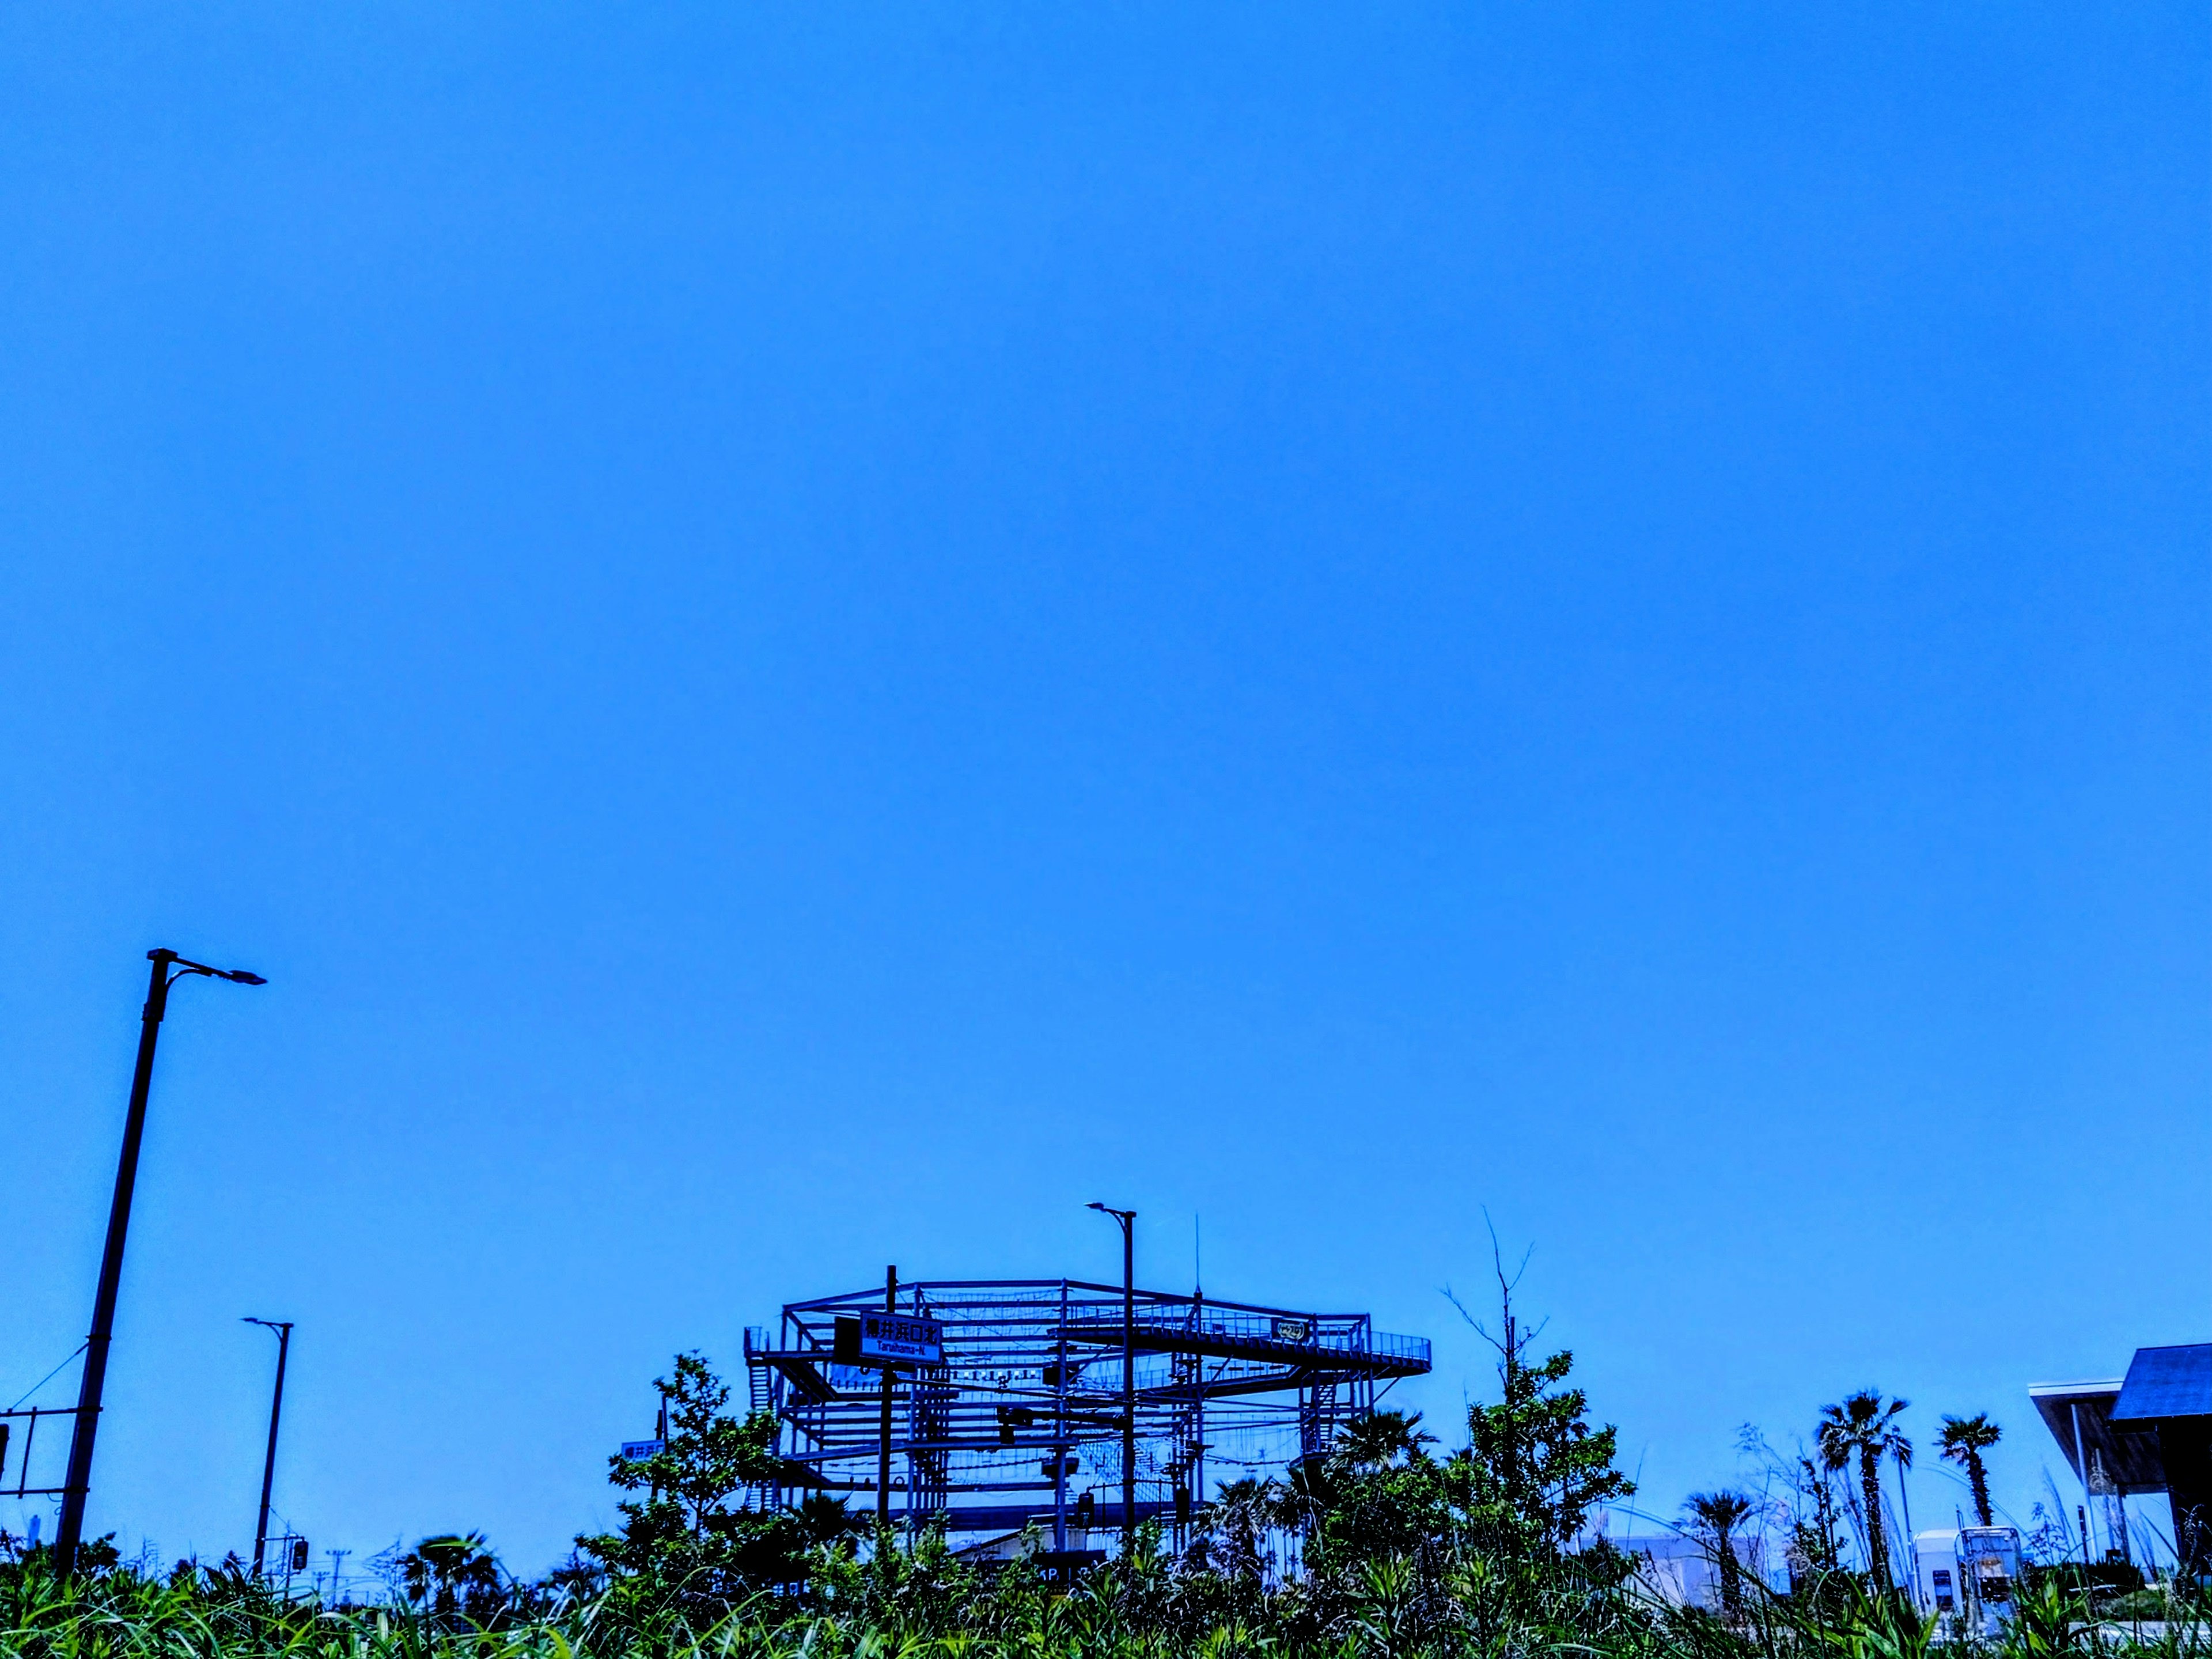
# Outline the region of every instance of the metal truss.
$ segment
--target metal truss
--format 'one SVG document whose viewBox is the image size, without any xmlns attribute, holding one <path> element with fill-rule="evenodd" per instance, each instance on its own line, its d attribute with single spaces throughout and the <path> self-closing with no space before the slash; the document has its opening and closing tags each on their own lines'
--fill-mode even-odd
<svg viewBox="0 0 2212 1659">
<path fill-rule="evenodd" d="M 1114 1528 L 1121 1522 L 1123 1287 L 1070 1279 L 919 1281 L 898 1286 L 898 1310 L 939 1321 L 945 1334 L 944 1366 L 895 1374 L 890 1514 L 907 1524 L 943 1523 L 951 1533 L 1012 1532 L 1036 1522 L 1051 1526 L 1056 1548 L 1065 1549 L 1068 1524 Z M 1135 1353 L 1136 1516 L 1182 1520 L 1206 1499 L 1209 1465 L 1242 1474 L 1276 1470 L 1325 1449 L 1344 1425 L 1371 1411 L 1378 1386 L 1431 1370 L 1427 1340 L 1376 1332 L 1365 1314 L 1320 1314 L 1139 1289 L 1128 1336 Z M 875 1494 L 880 1449 L 880 1372 L 834 1362 L 834 1321 L 884 1307 L 879 1287 L 786 1304 L 777 1332 L 748 1330 L 745 1346 L 753 1404 L 779 1419 L 784 1481 L 758 1499 L 779 1506 L 810 1492 Z"/>
</svg>

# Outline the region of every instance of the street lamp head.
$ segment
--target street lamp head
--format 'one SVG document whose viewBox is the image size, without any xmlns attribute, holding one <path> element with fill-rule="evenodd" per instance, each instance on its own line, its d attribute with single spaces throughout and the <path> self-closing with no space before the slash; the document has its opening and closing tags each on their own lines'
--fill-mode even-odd
<svg viewBox="0 0 2212 1659">
<path fill-rule="evenodd" d="M 1103 1212 L 1108 1207 L 1101 1201 L 1092 1201 L 1086 1206 L 1092 1210 Z"/>
<path fill-rule="evenodd" d="M 258 986 L 268 982 L 263 976 L 246 969 L 223 969 L 182 957 L 173 951 L 161 949 L 149 952 L 149 958 L 161 964 L 176 963 L 180 975 L 189 974 L 213 977 L 240 984 Z"/>
</svg>

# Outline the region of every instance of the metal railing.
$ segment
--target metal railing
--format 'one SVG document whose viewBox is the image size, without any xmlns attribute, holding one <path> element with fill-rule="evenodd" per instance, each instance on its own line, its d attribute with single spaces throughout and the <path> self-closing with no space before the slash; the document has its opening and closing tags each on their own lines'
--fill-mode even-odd
<svg viewBox="0 0 2212 1659">
<path fill-rule="evenodd" d="M 1429 1364 L 1432 1350 L 1427 1339 L 1367 1329 L 1361 1321 L 1214 1310 L 1151 1306 L 1136 1309 L 1133 1322 L 1134 1330 L 1150 1339 L 1178 1336 L 1188 1339 L 1382 1358 Z M 1103 1342 L 1118 1335 L 1123 1323 L 1121 1310 L 1084 1310 L 1067 1320 L 1070 1334 L 1081 1333 L 1081 1340 Z"/>
</svg>

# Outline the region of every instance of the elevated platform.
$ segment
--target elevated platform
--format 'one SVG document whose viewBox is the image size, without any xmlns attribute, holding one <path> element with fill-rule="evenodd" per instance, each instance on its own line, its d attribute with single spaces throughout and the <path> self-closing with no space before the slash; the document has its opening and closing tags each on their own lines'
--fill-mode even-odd
<svg viewBox="0 0 2212 1659">
<path fill-rule="evenodd" d="M 1360 1316 L 1317 1316 L 1292 1318 L 1231 1310 L 1214 1304 L 1181 1310 L 1147 1306 L 1130 1322 L 1129 1346 L 1138 1351 L 1247 1359 L 1267 1364 L 1390 1377 L 1419 1375 L 1431 1369 L 1431 1348 L 1426 1340 L 1370 1331 Z M 1070 1344 L 1121 1351 L 1125 1338 L 1119 1309 L 1103 1317 L 1089 1310 L 1068 1322 L 1065 1333 Z"/>
</svg>

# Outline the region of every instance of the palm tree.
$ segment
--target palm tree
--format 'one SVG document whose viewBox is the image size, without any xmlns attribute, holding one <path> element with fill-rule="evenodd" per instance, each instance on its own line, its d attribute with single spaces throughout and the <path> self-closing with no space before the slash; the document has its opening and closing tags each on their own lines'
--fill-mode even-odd
<svg viewBox="0 0 2212 1659">
<path fill-rule="evenodd" d="M 1881 1511 L 1879 1467 L 1883 1455 L 1893 1456 L 1901 1469 L 1911 1468 L 1912 1445 L 1893 1422 L 1909 1403 L 1902 1398 L 1884 1401 L 1878 1390 L 1869 1389 L 1849 1395 L 1841 1405 L 1824 1406 L 1814 1438 L 1823 1465 L 1831 1471 L 1841 1471 L 1855 1460 L 1864 1502 L 1870 1572 L 1878 1589 L 1887 1589 L 1892 1584 Z"/>
<path fill-rule="evenodd" d="M 1269 1482 L 1269 1522 L 1279 1530 L 1304 1536 L 1310 1531 L 1323 1512 L 1332 1506 L 1337 1495 L 1322 1459 L 1309 1458 L 1293 1464 L 1281 1480 Z"/>
<path fill-rule="evenodd" d="M 1420 1429 L 1421 1413 L 1409 1413 L 1395 1410 L 1371 1413 L 1346 1425 L 1338 1435 L 1335 1454 L 1351 1467 L 1362 1469 L 1381 1468 L 1421 1455 L 1424 1446 L 1435 1443 L 1435 1437 Z"/>
<path fill-rule="evenodd" d="M 1258 1585 L 1262 1580 L 1267 1563 L 1263 1551 L 1267 1533 L 1273 1523 L 1279 1499 L 1273 1483 L 1248 1477 L 1222 1484 L 1216 1492 L 1211 1509 L 1209 1528 L 1218 1540 L 1214 1550 L 1215 1564 L 1227 1577 L 1242 1585 Z"/>
<path fill-rule="evenodd" d="M 1734 1530 L 1757 1511 L 1751 1499 L 1736 1492 L 1723 1492 L 1692 1493 L 1684 1503 L 1685 1511 L 1712 1545 L 1719 1565 L 1723 1608 L 1732 1619 L 1741 1611 L 1740 1565 L 1734 1547 Z"/>
<path fill-rule="evenodd" d="M 482 1532 L 425 1537 L 412 1551 L 400 1557 L 398 1564 L 407 1594 L 415 1601 L 430 1600 L 436 1612 L 449 1613 L 465 1607 L 474 1611 L 500 1592 L 500 1571 L 496 1559 Z"/>
<path fill-rule="evenodd" d="M 847 1499 L 830 1496 L 827 1492 L 814 1492 L 798 1505 L 795 1514 L 800 1526 L 812 1542 L 827 1543 L 864 1530 L 864 1523 L 848 1510 Z"/>
<path fill-rule="evenodd" d="M 1938 1437 L 1942 1457 L 1962 1465 L 1966 1469 L 1980 1526 L 1989 1528 L 1994 1522 L 1982 1452 L 1999 1442 L 2002 1431 L 2000 1426 L 1990 1421 L 1985 1413 L 1968 1418 L 1945 1416 Z"/>
</svg>

